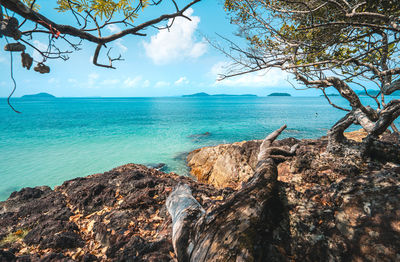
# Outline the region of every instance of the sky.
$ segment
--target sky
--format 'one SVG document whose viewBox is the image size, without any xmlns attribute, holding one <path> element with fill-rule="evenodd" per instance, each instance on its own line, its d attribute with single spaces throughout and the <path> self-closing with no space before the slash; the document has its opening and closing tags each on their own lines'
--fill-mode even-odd
<svg viewBox="0 0 400 262">
<path fill-rule="evenodd" d="M 46 92 L 59 97 L 90 97 L 94 96 L 109 97 L 148 97 L 177 96 L 201 92 L 206 92 L 210 94 L 255 94 L 261 96 L 265 96 L 273 92 L 287 92 L 296 96 L 320 95 L 312 91 L 297 91 L 291 86 L 295 82 L 285 73 L 277 69 L 269 71 L 243 75 L 238 77 L 217 81 L 218 74 L 223 73 L 230 60 L 208 43 L 207 39 L 216 42 L 221 42 L 218 34 L 243 44 L 243 40 L 235 36 L 237 26 L 230 24 L 228 15 L 224 11 L 222 0 L 202 0 L 184 13 L 192 19 L 177 18 L 170 30 L 162 30 L 150 29 L 146 30 L 147 36 L 127 36 L 108 45 L 112 47 L 111 54 L 115 56 L 121 55 L 124 60 L 114 62 L 115 69 L 108 69 L 95 66 L 92 62 L 95 44 L 83 42 L 80 50 L 70 54 L 68 61 L 56 60 L 48 60 L 46 64 L 51 67 L 51 72 L 47 74 L 42 74 L 22 68 L 19 53 L 14 53 L 13 60 L 14 74 L 17 84 L 17 90 L 13 96 L 17 97 L 27 94 Z M 13 88 L 13 83 L 10 77 L 10 53 L 0 50 L 0 97 L 7 97 Z M 74 24 L 74 17 L 69 14 L 57 13 L 54 9 L 56 1 L 51 4 L 44 0 L 39 0 L 40 12 L 60 24 Z M 161 13 L 171 11 L 168 6 L 164 5 L 154 9 L 146 10 L 137 22 L 156 17 Z M 33 37 L 32 43 L 38 48 L 44 50 L 48 47 L 44 36 Z M 113 34 L 124 28 L 114 25 L 107 27 L 104 33 Z M 40 58 L 36 52 L 29 48 L 26 50 L 36 59 Z M 99 60 L 108 63 L 104 48 Z M 4 36 L 0 41 L 0 46 L 4 46 L 6 42 Z M 64 47 L 62 40 L 57 40 L 57 46 Z M 180 0 L 179 5 L 190 1 Z M 71 41 L 78 42 L 76 38 Z"/>
</svg>

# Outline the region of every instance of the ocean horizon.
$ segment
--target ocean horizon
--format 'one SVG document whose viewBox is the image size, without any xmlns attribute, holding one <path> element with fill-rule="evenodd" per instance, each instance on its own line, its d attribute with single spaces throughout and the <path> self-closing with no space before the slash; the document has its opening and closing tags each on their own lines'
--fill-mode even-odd
<svg viewBox="0 0 400 262">
<path fill-rule="evenodd" d="M 0 200 L 5 200 L 11 193 L 24 187 L 47 185 L 52 187 L 70 179 L 104 172 L 121 165 L 131 163 L 150 165 L 165 163 L 165 172 L 175 172 L 181 175 L 190 174 L 185 161 L 186 153 L 201 147 L 246 140 L 261 139 L 283 124 L 288 124 L 288 129 L 279 137 L 314 138 L 326 135 L 327 130 L 346 113 L 335 109 L 322 97 L 229 97 L 171 97 L 107 98 L 103 97 L 40 99 L 12 99 L 13 105 L 23 114 L 16 114 L 9 107 L 5 99 L 0 99 L 0 175 L 2 182 L 0 186 Z M 338 96 L 330 98 L 340 106 L 347 106 L 346 101 Z M 350 130 L 355 130 L 360 127 L 354 127 Z"/>
</svg>

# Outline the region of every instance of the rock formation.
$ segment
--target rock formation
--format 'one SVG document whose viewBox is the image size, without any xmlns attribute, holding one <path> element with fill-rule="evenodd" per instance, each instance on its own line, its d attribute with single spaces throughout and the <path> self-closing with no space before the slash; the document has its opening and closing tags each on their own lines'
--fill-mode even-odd
<svg viewBox="0 0 400 262">
<path fill-rule="evenodd" d="M 206 208 L 217 205 L 216 199 L 221 199 L 232 192 L 227 190 L 217 190 L 210 186 L 194 182 L 190 179 L 172 174 L 167 174 L 139 165 L 129 164 L 112 170 L 103 174 L 97 174 L 83 178 L 77 178 L 66 182 L 53 190 L 48 187 L 25 188 L 18 192 L 12 193 L 8 200 L 0 203 L 0 261 L 71 261 L 71 259 L 78 261 L 171 261 L 174 257 L 171 239 L 171 220 L 165 208 L 165 200 L 175 186 L 182 182 L 191 186 L 194 197 Z"/>
<path fill-rule="evenodd" d="M 187 164 L 191 170 L 190 173 L 197 178 L 200 182 L 212 184 L 217 188 L 221 188 L 228 187 L 237 188 L 243 183 L 247 181 L 254 173 L 256 167 L 259 150 L 262 140 L 252 140 L 250 141 L 237 142 L 232 144 L 223 144 L 212 147 L 206 147 L 195 150 L 189 153 L 187 157 Z M 299 142 L 293 138 L 289 138 L 281 141 L 276 141 L 274 145 L 278 146 L 281 145 L 291 146 Z"/>
<path fill-rule="evenodd" d="M 278 192 L 272 203 L 264 211 L 268 222 L 263 225 L 267 241 L 269 245 L 267 253 L 260 253 L 265 260 L 260 259 L 255 261 L 395 261 L 400 258 L 400 202 L 397 198 L 400 194 L 400 164 L 397 157 L 392 158 L 393 162 L 387 161 L 388 155 L 384 156 L 386 160 L 354 155 L 333 155 L 326 152 L 328 141 L 324 139 L 297 141 L 299 146 L 295 156 L 289 158 L 278 165 Z M 211 177 L 219 174 L 212 171 L 218 165 L 212 155 L 207 157 L 207 153 L 214 154 L 218 151 L 218 159 L 232 159 L 232 153 L 238 156 L 244 151 L 247 156 L 255 154 L 245 143 L 235 143 L 231 145 L 223 145 L 197 150 L 188 155 L 189 165 L 196 168 L 197 174 L 210 174 L 208 182 L 219 180 Z M 222 176 L 227 183 L 217 185 L 221 187 L 234 185 L 240 189 L 241 185 L 237 183 L 237 176 L 228 170 Z M 276 144 L 288 148 L 297 142 L 292 139 L 280 140 Z M 383 138 L 383 143 L 395 143 L 397 139 L 389 135 Z M 202 155 L 202 162 L 196 163 L 196 155 Z M 255 162 L 248 161 L 247 165 L 251 166 Z M 199 163 L 206 167 L 202 171 Z M 258 140 L 251 142 L 260 144 Z M 238 149 L 238 145 L 243 147 Z"/>
<path fill-rule="evenodd" d="M 201 182 L 208 183 L 213 185 L 218 188 L 221 188 L 229 186 L 235 188 L 242 181 L 247 181 L 249 177 L 253 175 L 255 168 L 259 147 L 262 141 L 246 141 L 225 145 L 225 144 L 212 147 L 201 148 L 191 152 L 187 157 L 187 163 L 191 170 L 191 174 L 195 176 Z"/>
</svg>

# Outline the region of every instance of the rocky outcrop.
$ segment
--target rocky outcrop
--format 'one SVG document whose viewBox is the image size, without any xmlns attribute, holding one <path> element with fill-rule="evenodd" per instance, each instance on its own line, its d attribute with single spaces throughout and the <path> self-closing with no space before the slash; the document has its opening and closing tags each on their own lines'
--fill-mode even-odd
<svg viewBox="0 0 400 262">
<path fill-rule="evenodd" d="M 187 156 L 187 164 L 190 169 L 190 173 L 201 182 L 211 184 L 218 188 L 230 187 L 237 189 L 253 175 L 257 162 L 257 156 L 261 142 L 261 140 L 253 140 L 249 141 L 238 142 L 231 144 L 224 144 L 197 149 L 191 152 Z M 344 133 L 345 136 L 351 141 L 361 142 L 366 137 L 367 133 L 362 129 L 356 131 Z M 274 142 L 274 146 L 285 146 L 288 148 L 299 142 L 296 138 L 289 138 Z M 390 133 L 385 133 L 384 140 L 393 143 L 399 143 L 398 137 L 394 138 Z M 310 154 L 305 149 L 305 154 Z M 321 141 L 326 141 L 323 137 Z M 390 153 L 385 151 L 385 154 Z"/>
<path fill-rule="evenodd" d="M 189 153 L 187 157 L 187 163 L 190 169 L 190 173 L 198 179 L 198 181 L 214 185 L 217 188 L 231 187 L 236 188 L 247 181 L 254 173 L 257 162 L 257 157 L 262 140 L 253 140 L 249 141 L 238 142 L 231 144 L 223 144 L 212 147 L 206 147 L 195 150 Z M 274 146 L 287 145 L 287 146 L 297 144 L 297 140 L 293 138 L 290 138 L 274 142 Z"/>
<path fill-rule="evenodd" d="M 78 178 L 65 182 L 54 190 L 47 187 L 25 188 L 18 192 L 12 193 L 8 200 L 0 203 L 0 261 L 72 261 L 97 261 L 101 260 L 114 261 L 171 261 L 174 257 L 171 241 L 171 220 L 165 208 L 165 200 L 175 186 L 179 183 L 185 183 L 190 185 L 196 200 L 207 208 L 215 206 L 220 202 L 214 199 L 223 199 L 225 195 L 232 192 L 228 190 L 217 190 L 210 186 L 194 182 L 190 179 L 172 174 L 167 174 L 139 165 L 129 164 L 112 170 L 103 174 L 98 174 L 83 178 Z"/>
<path fill-rule="evenodd" d="M 262 257 L 268 261 L 396 261 L 400 259 L 400 198 L 400 164 L 347 154 L 341 155 L 332 155 L 326 152 L 328 141 L 325 139 L 297 141 L 299 146 L 295 156 L 289 158 L 278 165 L 278 191 L 276 197 L 265 209 L 265 223 L 262 227 L 266 230 L 263 240 L 264 249 Z M 224 177 L 228 182 L 225 186 L 229 186 L 237 180 L 235 174 L 229 182 L 229 174 L 227 172 Z M 280 146 L 291 146 L 295 141 L 287 140 L 279 141 Z M 224 145 L 225 152 L 230 152 L 236 148 L 237 144 L 232 144 L 232 150 L 227 149 L 228 145 Z M 205 163 L 208 168 L 205 172 L 212 169 L 213 162 Z M 396 140 L 389 136 L 385 138 L 392 143 Z M 245 152 L 249 155 L 255 152 Z M 229 154 L 226 158 L 232 158 Z"/>
</svg>

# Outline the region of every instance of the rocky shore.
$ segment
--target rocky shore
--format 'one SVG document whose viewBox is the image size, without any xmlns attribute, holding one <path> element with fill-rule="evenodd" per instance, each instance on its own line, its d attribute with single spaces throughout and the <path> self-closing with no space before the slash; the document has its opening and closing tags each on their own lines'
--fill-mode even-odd
<svg viewBox="0 0 400 262">
<path fill-rule="evenodd" d="M 48 187 L 25 188 L 12 194 L 6 201 L 0 203 L 0 261 L 177 261 L 172 244 L 172 221 L 165 204 L 167 198 L 180 183 L 188 184 L 193 195 L 207 213 L 211 213 L 219 207 L 232 200 L 232 196 L 254 173 L 261 141 L 249 141 L 195 150 L 188 155 L 188 164 L 198 181 L 171 173 L 167 174 L 141 165 L 130 164 L 116 168 L 108 172 L 67 181 L 53 190 Z M 288 149 L 298 143 L 295 155 L 285 158 L 278 166 L 276 195 L 266 204 L 263 221 L 254 232 L 258 232 L 262 250 L 256 261 L 400 261 L 400 164 L 395 162 L 387 162 L 347 155 L 334 156 L 326 152 L 327 141 L 323 138 L 316 140 L 298 140 L 290 138 L 275 142 L 273 145 Z M 398 142 L 389 135 L 386 140 L 391 143 Z"/>
</svg>

